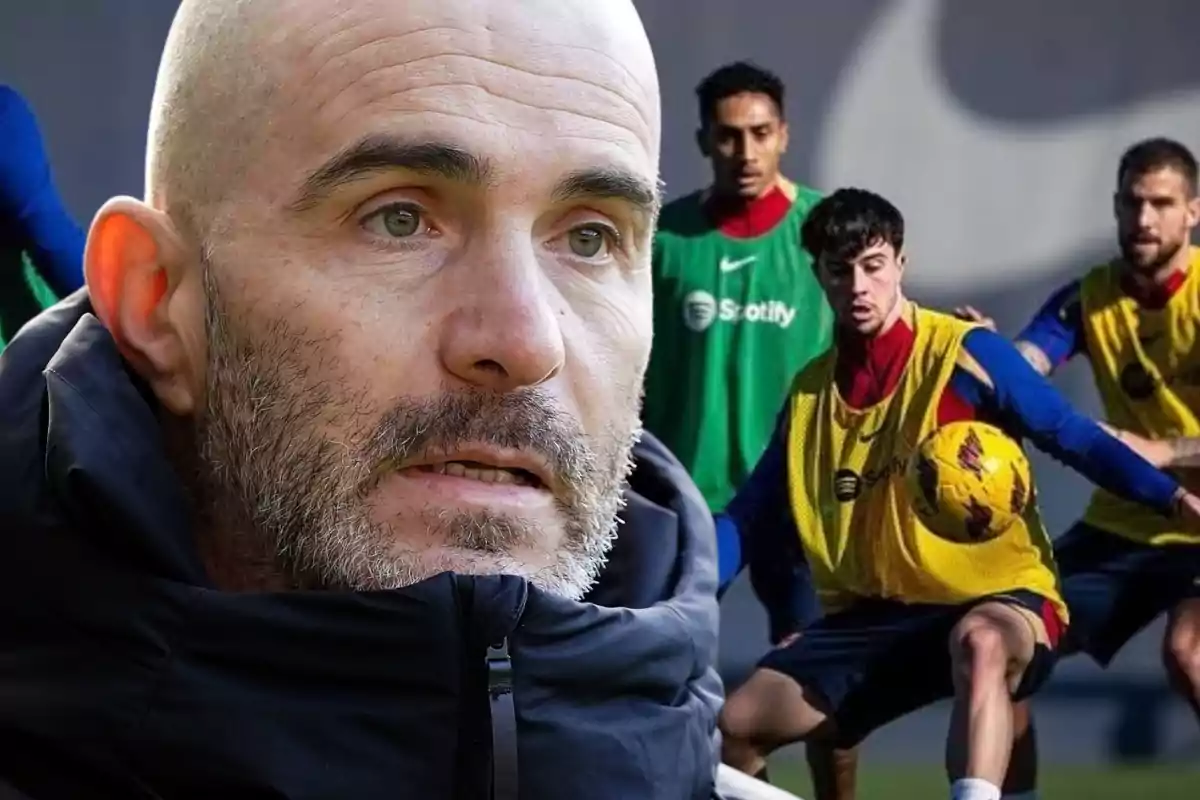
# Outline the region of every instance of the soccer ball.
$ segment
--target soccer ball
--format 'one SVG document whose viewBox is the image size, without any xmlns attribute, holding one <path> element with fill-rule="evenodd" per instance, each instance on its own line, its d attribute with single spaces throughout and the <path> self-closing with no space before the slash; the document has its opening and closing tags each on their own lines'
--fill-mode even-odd
<svg viewBox="0 0 1200 800">
<path fill-rule="evenodd" d="M 940 538 L 963 544 L 986 542 L 999 536 L 1024 514 L 1032 493 L 1029 462 L 1018 442 L 993 425 L 972 421 L 962 421 L 941 426 L 924 440 L 910 458 L 906 473 L 906 485 L 912 507 L 923 525 Z"/>
</svg>

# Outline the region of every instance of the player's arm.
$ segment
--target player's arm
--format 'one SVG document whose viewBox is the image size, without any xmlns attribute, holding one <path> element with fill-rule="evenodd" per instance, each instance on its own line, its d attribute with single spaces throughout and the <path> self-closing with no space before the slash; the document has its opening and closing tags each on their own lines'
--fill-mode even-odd
<svg viewBox="0 0 1200 800">
<path fill-rule="evenodd" d="M 1083 350 L 1084 342 L 1078 281 L 1074 281 L 1053 294 L 1018 335 L 1014 341 L 1016 349 L 1037 372 L 1044 376 L 1048 376 L 1061 365 Z M 996 328 L 995 321 L 970 305 L 957 308 L 955 314 L 965 320 L 978 323 L 995 332 Z"/>
<path fill-rule="evenodd" d="M 0 84 L 0 224 L 16 237 L 41 275 L 61 297 L 83 285 L 82 267 L 85 233 L 67 213 L 54 185 L 36 119 L 24 99 L 11 88 Z"/>
<path fill-rule="evenodd" d="M 786 466 L 786 427 L 781 424 L 750 476 L 723 512 L 716 515 L 720 580 L 720 593 L 724 592 L 744 567 L 749 568 L 752 587 L 769 615 L 771 642 L 777 642 L 800 629 L 814 614 L 815 600 L 809 569 L 802 552 L 788 497 Z"/>
<path fill-rule="evenodd" d="M 1158 467 L 1166 469 L 1175 468 L 1191 468 L 1200 467 L 1200 437 L 1181 437 L 1157 440 L 1146 438 L 1128 431 L 1120 430 L 1103 423 L 1099 424 L 1148 461 Z"/>
<path fill-rule="evenodd" d="M 1085 339 L 1083 333 L 1079 281 L 1073 281 L 1054 293 L 1015 338 L 1014 343 L 1016 349 L 1039 374 L 1048 376 L 1073 357 L 1083 351 Z"/>
<path fill-rule="evenodd" d="M 1119 496 L 1155 509 L 1168 516 L 1176 513 L 1184 493 L 1175 479 L 1158 469 L 1090 418 L 1076 411 L 1058 391 L 1004 338 L 992 331 L 977 328 L 964 338 L 965 358 L 961 359 L 955 385 L 968 401 L 979 407 L 991 407 L 1009 432 L 1028 438 L 1035 446 L 1083 475 L 1093 483 Z"/>
<path fill-rule="evenodd" d="M 1170 456 L 1161 466 L 1170 468 L 1191 467 L 1200 467 L 1200 437 L 1181 437 L 1173 439 L 1166 440 Z"/>
</svg>

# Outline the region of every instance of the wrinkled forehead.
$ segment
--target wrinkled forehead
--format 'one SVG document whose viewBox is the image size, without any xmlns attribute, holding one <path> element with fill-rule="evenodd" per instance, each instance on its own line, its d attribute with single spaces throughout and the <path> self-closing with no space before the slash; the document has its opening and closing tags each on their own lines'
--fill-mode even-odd
<svg viewBox="0 0 1200 800">
<path fill-rule="evenodd" d="M 464 0 L 418 0 L 405 3 L 346 0 L 313 4 L 309 19 L 290 19 L 288 36 L 277 35 L 274 50 L 285 66 L 270 119 L 277 144 L 268 146 L 255 176 L 281 193 L 295 188 L 296 178 L 366 139 L 380 136 L 442 143 L 486 162 L 496 183 L 536 191 L 538 182 L 551 184 L 565 174 L 588 169 L 615 169 L 656 183 L 660 129 L 659 95 L 653 59 L 640 21 L 628 0 L 591 3 L 578 0 L 525 0 L 501 3 Z"/>
</svg>

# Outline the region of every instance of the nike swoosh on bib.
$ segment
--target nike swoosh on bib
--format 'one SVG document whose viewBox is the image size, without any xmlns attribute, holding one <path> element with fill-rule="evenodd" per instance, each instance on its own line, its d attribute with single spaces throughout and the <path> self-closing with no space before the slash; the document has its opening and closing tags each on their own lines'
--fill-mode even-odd
<svg viewBox="0 0 1200 800">
<path fill-rule="evenodd" d="M 915 291 L 985 291 L 1020 285 L 1033 276 L 1044 277 L 1048 266 L 1070 264 L 1114 246 L 1110 196 L 1117 157 L 1124 148 L 1143 137 L 1200 130 L 1200 94 L 1194 90 L 1157 94 L 1103 112 L 1016 123 L 989 120 L 962 106 L 948 90 L 938 61 L 940 24 L 948 0 L 905 0 L 886 4 L 860 41 L 851 68 L 843 72 L 820 131 L 814 185 L 866 185 L 899 202 L 907 217 L 938 221 L 912 229 L 912 251 L 922 253 L 920 266 L 907 276 Z M 1036 213 L 1019 208 L 1033 187 L 1037 190 Z M 904 125 L 872 124 L 878 119 L 904 119 Z M 981 233 L 992 246 L 979 247 Z"/>
<path fill-rule="evenodd" d="M 757 256 L 750 256 L 745 258 L 734 260 L 724 257 L 719 261 L 719 268 L 721 272 L 730 272 L 735 271 L 755 261 Z"/>
</svg>

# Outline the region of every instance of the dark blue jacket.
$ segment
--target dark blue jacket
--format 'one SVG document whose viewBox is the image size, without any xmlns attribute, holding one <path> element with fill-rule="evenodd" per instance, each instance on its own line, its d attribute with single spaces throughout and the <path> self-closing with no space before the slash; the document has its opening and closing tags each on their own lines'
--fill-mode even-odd
<svg viewBox="0 0 1200 800">
<path fill-rule="evenodd" d="M 32 800 L 176 798 L 328 800 L 481 799 L 491 796 L 493 735 L 487 647 L 507 643 L 516 713 L 519 795 L 522 800 L 689 800 L 711 797 L 716 755 L 712 744 L 721 686 L 713 671 L 718 621 L 714 535 L 705 505 L 677 462 L 649 436 L 640 443 L 619 538 L 604 577 L 585 603 L 543 594 L 520 578 L 441 575 L 405 590 L 373 592 L 225 593 L 212 586 L 198 558 L 181 489 L 164 455 L 152 397 L 129 373 L 82 291 L 39 317 L 0 356 L 0 734 L 0 789 Z M 512 746 L 502 731 L 496 752 Z"/>
</svg>

